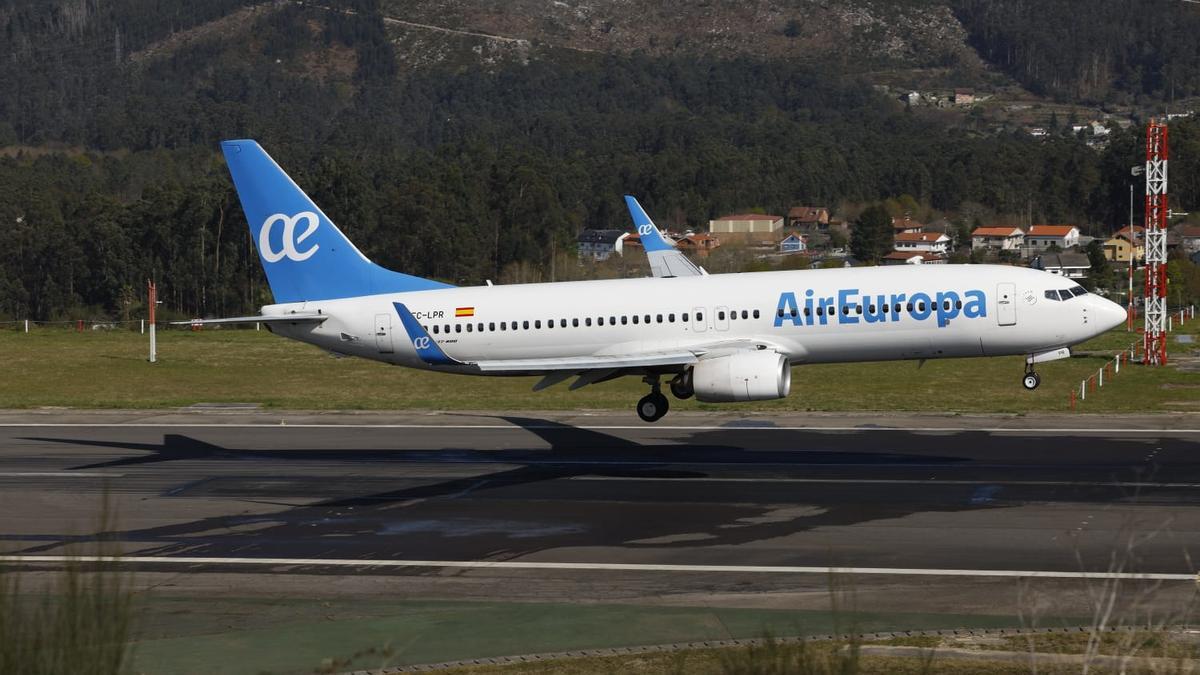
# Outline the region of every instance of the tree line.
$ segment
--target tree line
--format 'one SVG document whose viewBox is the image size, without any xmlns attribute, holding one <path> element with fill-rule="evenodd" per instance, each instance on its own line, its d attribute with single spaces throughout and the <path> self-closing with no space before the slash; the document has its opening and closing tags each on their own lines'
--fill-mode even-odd
<svg viewBox="0 0 1200 675">
<path fill-rule="evenodd" d="M 11 55 L 0 72 L 0 86 L 16 85 L 20 100 L 0 98 L 0 143 L 31 147 L 0 156 L 0 316 L 47 319 L 85 311 L 120 316 L 139 302 L 145 278 L 157 278 L 167 305 L 187 315 L 240 314 L 271 300 L 217 145 L 222 138 L 255 137 L 369 256 L 385 266 L 465 285 L 499 278 L 514 268 L 526 279 L 559 264 L 582 227 L 627 227 L 621 194 L 635 193 L 660 224 L 703 229 L 710 218 L 737 210 L 783 211 L 795 204 L 869 203 L 904 194 L 927 208 L 952 213 L 1029 214 L 1035 221 L 1089 223 L 1107 233 L 1126 221 L 1130 165 L 1142 161 L 1139 130 L 1118 133 L 1102 153 L 1069 136 L 1039 141 L 1021 133 L 990 134 L 917 116 L 835 67 L 748 59 L 563 54 L 490 68 L 399 70 L 374 2 L 358 0 L 353 14 L 290 4 L 254 19 L 255 44 L 217 34 L 147 63 L 81 62 L 74 78 L 54 66 L 28 69 L 28 55 Z M 1200 135 L 1189 121 L 1173 125 L 1172 191 L 1185 208 L 1200 191 Z M 312 71 L 313 58 L 332 46 L 347 58 L 344 69 Z M 100 51 L 83 32 L 76 42 Z M 61 145 L 82 146 L 84 150 L 46 151 Z"/>
</svg>

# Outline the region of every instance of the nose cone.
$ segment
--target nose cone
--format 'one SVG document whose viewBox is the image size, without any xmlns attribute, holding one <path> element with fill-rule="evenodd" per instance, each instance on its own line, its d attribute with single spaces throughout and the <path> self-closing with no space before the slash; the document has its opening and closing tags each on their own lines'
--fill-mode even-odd
<svg viewBox="0 0 1200 675">
<path fill-rule="evenodd" d="M 1127 319 L 1127 312 L 1125 308 L 1118 304 L 1104 298 L 1097 296 L 1091 296 L 1093 299 L 1093 304 L 1096 314 L 1096 323 L 1106 331 L 1119 326 L 1125 323 Z"/>
</svg>

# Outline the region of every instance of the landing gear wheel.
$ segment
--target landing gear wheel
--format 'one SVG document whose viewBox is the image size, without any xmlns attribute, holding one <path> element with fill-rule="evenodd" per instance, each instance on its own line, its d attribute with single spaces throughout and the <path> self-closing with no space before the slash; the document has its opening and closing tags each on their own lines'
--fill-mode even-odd
<svg viewBox="0 0 1200 675">
<path fill-rule="evenodd" d="M 1022 382 L 1023 385 L 1026 389 L 1031 391 L 1036 389 L 1040 384 L 1040 377 L 1036 372 L 1030 371 L 1024 375 Z"/>
<path fill-rule="evenodd" d="M 670 381 L 669 385 L 671 393 L 678 399 L 683 400 L 690 398 L 694 395 L 694 391 L 691 380 L 691 372 L 689 369 Z"/>
<path fill-rule="evenodd" d="M 659 392 L 652 392 L 638 401 L 637 408 L 637 414 L 643 421 L 651 423 L 660 419 L 669 411 L 669 400 Z"/>
</svg>

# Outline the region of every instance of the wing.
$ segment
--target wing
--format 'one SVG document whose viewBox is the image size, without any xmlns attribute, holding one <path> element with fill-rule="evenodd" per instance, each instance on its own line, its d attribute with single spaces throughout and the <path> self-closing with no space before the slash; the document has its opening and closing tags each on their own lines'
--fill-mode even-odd
<svg viewBox="0 0 1200 675">
<path fill-rule="evenodd" d="M 626 194 L 625 201 L 651 265 L 651 272 L 654 277 L 678 277 L 701 276 L 707 273 L 696 265 L 664 237 L 634 197 Z"/>
<path fill-rule="evenodd" d="M 455 359 L 446 354 L 430 336 L 403 303 L 395 302 L 394 306 L 419 358 L 428 365 L 468 367 L 480 373 L 515 375 L 544 375 L 543 380 L 534 386 L 537 391 L 577 374 L 580 378 L 571 387 L 576 388 L 634 372 L 640 373 L 647 368 L 680 367 L 695 363 L 704 352 L 700 350 L 673 350 L 646 352 L 630 354 L 596 355 L 573 357 L 555 357 L 531 359 L 498 359 L 469 362 Z"/>
</svg>

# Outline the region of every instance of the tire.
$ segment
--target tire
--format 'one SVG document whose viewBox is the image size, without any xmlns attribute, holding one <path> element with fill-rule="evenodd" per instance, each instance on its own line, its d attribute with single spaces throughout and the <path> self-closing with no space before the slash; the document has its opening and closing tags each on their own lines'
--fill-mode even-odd
<svg viewBox="0 0 1200 675">
<path fill-rule="evenodd" d="M 1026 389 L 1031 391 L 1036 389 L 1040 384 L 1040 377 L 1036 372 L 1031 372 L 1024 375 L 1022 382 L 1023 385 Z"/>
<path fill-rule="evenodd" d="M 650 423 L 654 422 L 662 418 L 667 412 L 669 408 L 669 402 L 667 398 L 661 394 L 652 393 L 639 400 L 636 410 L 639 417 L 644 421 Z"/>
<path fill-rule="evenodd" d="M 694 391 L 691 380 L 691 371 L 689 370 L 669 382 L 669 387 L 672 395 L 679 400 L 685 400 L 690 398 L 694 395 Z"/>
</svg>

